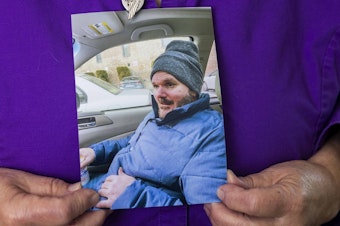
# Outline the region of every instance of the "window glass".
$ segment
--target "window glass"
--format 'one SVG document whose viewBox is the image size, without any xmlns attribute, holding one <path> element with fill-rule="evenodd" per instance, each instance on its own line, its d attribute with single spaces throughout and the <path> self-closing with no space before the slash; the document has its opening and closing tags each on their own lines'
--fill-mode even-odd
<svg viewBox="0 0 340 226">
<path fill-rule="evenodd" d="M 131 56 L 130 51 L 130 46 L 128 45 L 124 45 L 122 46 L 123 56 L 126 57 L 130 57 Z"/>
<path fill-rule="evenodd" d="M 211 49 L 207 63 L 204 80 L 202 88 L 202 92 L 208 93 L 210 96 L 210 103 L 213 104 L 221 104 L 220 100 L 221 96 L 220 92 L 219 75 L 218 64 L 216 52 L 215 42 L 214 42 L 211 48 Z"/>
<path fill-rule="evenodd" d="M 98 86 L 98 87 L 103 89 L 115 95 L 119 94 L 120 90 L 119 88 L 101 79 L 99 79 L 91 75 L 83 74 L 85 75 L 78 75 L 81 77 L 93 83 Z"/>
<path fill-rule="evenodd" d="M 76 77 L 77 98 L 81 101 L 77 112 L 100 111 L 104 111 L 127 108 L 146 106 L 151 105 L 151 92 L 152 86 L 150 80 L 150 73 L 153 62 L 160 54 L 164 52 L 166 46 L 165 44 L 175 39 L 190 40 L 188 37 L 179 37 L 181 38 L 161 39 L 151 40 L 118 46 L 105 50 L 85 63 L 75 71 Z"/>
</svg>

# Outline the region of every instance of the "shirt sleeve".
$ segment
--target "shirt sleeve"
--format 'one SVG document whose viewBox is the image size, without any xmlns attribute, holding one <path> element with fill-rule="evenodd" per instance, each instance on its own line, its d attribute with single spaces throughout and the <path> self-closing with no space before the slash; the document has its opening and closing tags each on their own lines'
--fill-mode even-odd
<svg viewBox="0 0 340 226">
<path fill-rule="evenodd" d="M 319 122 L 319 128 L 320 134 L 317 141 L 316 146 L 316 150 L 322 147 L 322 146 L 328 138 L 335 130 L 339 130 L 340 122 L 340 29 L 338 29 L 333 36 L 329 44 L 324 58 L 322 78 L 323 80 L 321 102 L 321 112 Z"/>
<path fill-rule="evenodd" d="M 118 140 L 107 140 L 91 145 L 90 148 L 91 148 L 95 151 L 96 157 L 95 161 L 91 164 L 93 165 L 97 165 L 101 164 L 110 163 L 113 159 L 114 157 L 120 150 L 128 145 L 130 140 L 133 135 L 133 134 L 128 135 L 128 136 Z"/>
<path fill-rule="evenodd" d="M 204 141 L 199 150 L 186 166 L 180 178 L 182 191 L 188 204 L 198 204 L 214 202 L 221 202 L 216 193 L 218 188 L 219 187 L 226 183 L 226 146 L 224 134 L 224 127 L 220 126 L 211 133 Z"/>
</svg>

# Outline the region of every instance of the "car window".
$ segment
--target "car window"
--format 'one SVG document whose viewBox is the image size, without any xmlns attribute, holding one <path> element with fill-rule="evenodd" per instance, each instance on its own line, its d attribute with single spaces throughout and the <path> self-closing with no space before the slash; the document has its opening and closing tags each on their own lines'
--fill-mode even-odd
<svg viewBox="0 0 340 226">
<path fill-rule="evenodd" d="M 164 52 L 166 45 L 174 39 L 190 40 L 189 36 L 176 38 L 158 39 L 133 43 L 114 47 L 104 51 L 94 57 L 75 70 L 76 80 L 76 86 L 77 100 L 79 101 L 78 112 L 97 111 L 106 111 L 125 108 L 130 108 L 151 105 L 151 98 L 152 86 L 150 80 L 150 73 L 153 62 L 160 54 Z M 74 51 L 78 51 L 78 47 L 74 41 Z"/>
<path fill-rule="evenodd" d="M 210 95 L 210 102 L 211 104 L 215 104 L 222 105 L 221 98 L 220 90 L 219 77 L 218 63 L 217 58 L 215 42 L 214 42 L 211 48 L 208 60 L 207 62 L 207 66 L 205 71 L 205 75 L 202 88 L 202 92 L 207 93 Z"/>
<path fill-rule="evenodd" d="M 98 79 L 94 76 L 86 74 L 81 74 L 83 75 L 77 75 L 93 83 L 103 89 L 115 95 L 119 94 L 120 90 L 118 87 L 116 87 L 110 83 L 105 81 L 101 79 Z"/>
</svg>

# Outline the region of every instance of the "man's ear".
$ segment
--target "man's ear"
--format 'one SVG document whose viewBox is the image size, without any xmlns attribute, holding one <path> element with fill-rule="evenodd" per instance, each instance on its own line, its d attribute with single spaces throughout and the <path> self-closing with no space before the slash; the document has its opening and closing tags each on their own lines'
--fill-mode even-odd
<svg viewBox="0 0 340 226">
<path fill-rule="evenodd" d="M 189 90 L 189 95 L 195 99 L 198 99 L 198 94 L 195 92 L 191 90 Z"/>
</svg>

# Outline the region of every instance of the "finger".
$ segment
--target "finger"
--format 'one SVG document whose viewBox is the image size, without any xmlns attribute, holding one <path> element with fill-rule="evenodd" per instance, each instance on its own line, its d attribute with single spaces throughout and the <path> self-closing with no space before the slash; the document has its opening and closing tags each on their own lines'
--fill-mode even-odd
<svg viewBox="0 0 340 226">
<path fill-rule="evenodd" d="M 209 203 L 211 204 L 206 204 L 204 205 L 204 209 L 211 222 L 213 226 L 235 225 L 254 226 L 271 226 L 275 225 L 275 221 L 274 219 L 262 218 L 251 217 L 243 213 L 236 212 L 232 210 L 231 210 L 221 203 Z"/>
<path fill-rule="evenodd" d="M 84 158 L 80 163 L 80 168 L 82 169 L 86 167 L 92 163 L 92 159 L 90 157 L 86 156 Z"/>
<path fill-rule="evenodd" d="M 104 183 L 107 183 L 112 182 L 116 179 L 117 175 L 111 175 L 107 177 L 106 176 Z"/>
<path fill-rule="evenodd" d="M 279 182 L 286 176 L 289 169 L 285 168 L 284 170 L 285 174 L 282 174 L 282 169 L 280 169 L 280 165 L 278 164 L 258 173 L 253 174 L 243 177 L 238 177 L 239 180 L 247 186 L 247 188 L 264 187 L 269 187 Z M 296 171 L 292 172 L 289 172 L 295 174 L 296 176 Z"/>
<path fill-rule="evenodd" d="M 107 199 L 106 200 L 102 200 L 95 206 L 98 208 L 100 208 L 107 209 L 105 208 L 109 209 L 111 208 L 111 204 L 113 202 Z"/>
<path fill-rule="evenodd" d="M 80 148 L 79 152 L 80 160 L 80 164 L 81 168 L 82 168 L 90 164 L 94 161 L 95 157 L 95 153 L 93 149 L 89 148 Z"/>
<path fill-rule="evenodd" d="M 62 204 L 62 205 L 67 207 L 72 215 L 78 216 L 79 214 L 96 205 L 99 201 L 99 194 L 97 194 L 94 190 L 88 189 L 80 189 L 67 195 L 63 197 L 63 202 L 66 202 Z"/>
<path fill-rule="evenodd" d="M 105 220 L 112 212 L 111 210 L 98 210 L 94 211 L 89 211 L 85 213 L 81 216 L 75 220 L 69 225 L 71 226 L 100 226 L 104 224 Z"/>
<path fill-rule="evenodd" d="M 62 197 L 55 197 L 35 195 L 28 194 L 23 192 L 19 193 L 19 192 L 10 200 L 13 205 L 20 203 L 20 206 L 14 207 L 16 206 L 8 206 L 8 213 L 12 215 L 11 218 L 18 220 L 16 221 L 31 225 L 65 225 L 67 224 L 77 217 L 83 214 L 87 210 L 96 204 L 99 200 L 99 196 L 93 190 L 87 189 L 82 189 L 74 192 L 70 192 L 66 195 Z M 14 209 L 15 211 L 10 210 Z M 21 225 L 20 223 L 17 224 Z"/>
<path fill-rule="evenodd" d="M 108 197 L 109 191 L 108 189 L 103 188 L 98 191 L 98 192 L 100 196 Z"/>
<path fill-rule="evenodd" d="M 87 165 L 88 167 L 88 161 L 87 163 L 84 159 L 84 161 L 81 161 L 80 164 L 80 168 L 82 169 L 86 167 Z"/>
<path fill-rule="evenodd" d="M 51 222 L 55 222 L 59 219 L 61 221 L 70 222 L 71 220 L 76 218 L 81 215 L 89 209 L 94 206 L 99 202 L 99 195 L 95 191 L 88 189 L 82 189 L 68 194 L 61 198 L 50 198 L 49 203 L 45 209 L 49 209 L 56 208 L 56 213 L 49 219 L 58 218 Z M 45 214 L 42 215 L 45 216 Z"/>
<path fill-rule="evenodd" d="M 78 183 L 70 184 L 68 187 L 68 191 L 73 192 L 82 188 L 81 182 L 76 182 Z"/>
<path fill-rule="evenodd" d="M 283 215 L 287 210 L 285 205 L 287 196 L 278 186 L 274 186 L 267 188 L 259 188 L 245 189 L 239 186 L 231 184 L 226 185 L 222 186 L 218 189 L 218 196 L 228 208 L 237 212 L 244 213 L 251 216 L 262 217 L 279 217 Z"/>
<path fill-rule="evenodd" d="M 62 180 L 55 178 L 48 177 L 36 175 L 26 172 L 18 170 L 8 170 L 6 176 L 12 178 L 14 184 L 20 189 L 30 194 L 34 194 L 44 196 L 46 195 L 51 196 L 62 196 L 69 193 L 69 188 L 70 184 L 67 183 Z"/>
<path fill-rule="evenodd" d="M 125 174 L 122 167 L 119 167 L 118 174 L 119 175 Z"/>
<path fill-rule="evenodd" d="M 252 225 L 248 217 L 245 217 L 241 214 L 231 210 L 221 203 L 209 203 L 211 204 L 206 204 L 204 205 L 204 209 L 211 222 L 213 226 L 232 225 L 245 225 L 250 226 Z M 243 222 L 243 224 L 240 223 Z"/>
<path fill-rule="evenodd" d="M 234 184 L 240 186 L 244 188 L 249 188 L 249 185 L 235 175 L 232 170 L 228 169 L 227 171 L 227 175 L 228 183 Z"/>
</svg>

